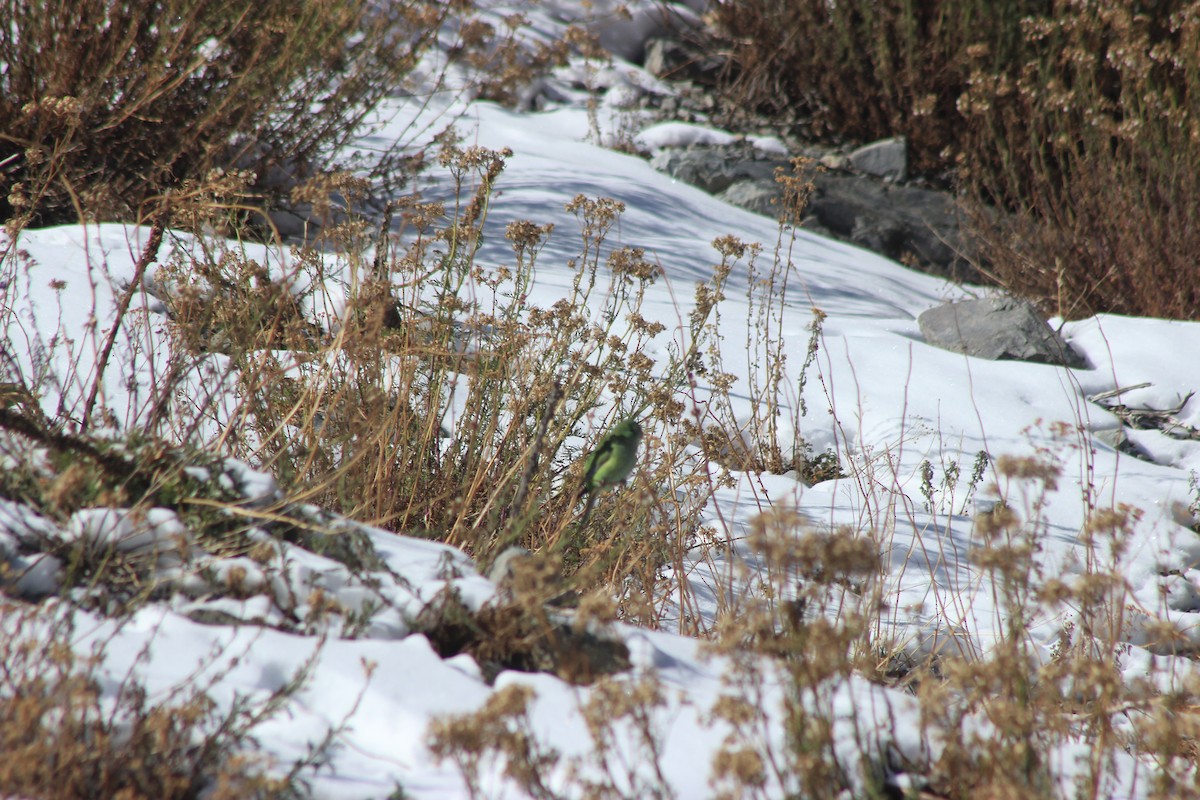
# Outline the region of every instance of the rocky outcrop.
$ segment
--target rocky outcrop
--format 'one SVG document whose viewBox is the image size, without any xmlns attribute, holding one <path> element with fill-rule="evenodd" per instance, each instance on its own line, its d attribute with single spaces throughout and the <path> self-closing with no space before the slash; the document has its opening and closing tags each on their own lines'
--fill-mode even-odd
<svg viewBox="0 0 1200 800">
<path fill-rule="evenodd" d="M 918 323 L 927 343 L 971 356 L 993 360 L 1015 360 L 1082 368 L 1089 366 L 1086 360 L 1069 346 L 1029 302 L 1009 297 L 991 297 L 982 299 L 949 303 L 926 311 L 918 317 Z"/>
<path fill-rule="evenodd" d="M 970 249 L 961 231 L 959 217 L 951 194 L 898 183 L 880 177 L 822 165 L 805 174 L 815 187 L 802 216 L 801 226 L 863 247 L 929 273 L 964 282 L 979 282 L 979 276 L 970 259 Z M 779 214 L 783 193 L 774 176 L 780 168 L 790 175 L 793 168 L 789 159 L 758 150 L 744 143 L 729 145 L 662 150 L 650 160 L 653 166 L 677 179 L 695 185 L 735 205 L 757 213 L 773 216 Z M 860 149 L 858 161 L 887 174 L 902 174 L 905 168 L 896 151 L 896 140 L 888 140 L 885 147 Z M 854 164 L 855 156 L 831 160 L 828 153 L 806 152 L 814 162 Z"/>
</svg>

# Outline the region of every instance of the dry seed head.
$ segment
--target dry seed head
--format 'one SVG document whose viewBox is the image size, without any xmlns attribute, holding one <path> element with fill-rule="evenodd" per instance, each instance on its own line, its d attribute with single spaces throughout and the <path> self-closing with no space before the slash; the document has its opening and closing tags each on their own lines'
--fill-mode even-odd
<svg viewBox="0 0 1200 800">
<path fill-rule="evenodd" d="M 1027 580 L 1035 547 L 1023 542 L 1018 544 L 996 545 L 980 550 L 975 556 L 976 561 L 982 569 L 994 571 L 1002 576 L 1007 580 L 1014 580 L 1020 582 Z"/>
<path fill-rule="evenodd" d="M 1106 602 L 1110 602 L 1123 594 L 1127 587 L 1124 578 L 1118 574 L 1090 572 L 1078 577 L 1073 586 L 1073 594 L 1080 606 L 1084 608 L 1094 607 Z"/>
<path fill-rule="evenodd" d="M 415 195 L 401 201 L 400 205 L 403 209 L 402 218 L 406 223 L 411 224 L 421 233 L 426 232 L 444 219 L 446 214 L 444 201 L 435 201 L 423 202 Z"/>
<path fill-rule="evenodd" d="M 618 611 L 614 598 L 600 592 L 592 592 L 581 597 L 576 609 L 572 627 L 578 632 L 582 632 L 590 626 L 595 624 L 606 625 L 616 621 L 618 616 Z"/>
<path fill-rule="evenodd" d="M 634 682 L 605 677 L 593 685 L 592 694 L 588 702 L 588 708 L 597 710 L 610 724 L 613 718 L 632 716 L 663 705 L 664 701 L 661 683 L 652 674 L 647 672 L 645 676 Z"/>
<path fill-rule="evenodd" d="M 569 25 L 563 34 L 565 42 L 575 48 L 581 56 L 590 61 L 601 61 L 606 63 L 610 61 L 611 55 L 601 44 L 597 36 L 585 28 L 578 25 Z M 629 10 L 622 6 L 618 6 L 618 14 L 622 8 L 627 15 Z"/>
<path fill-rule="evenodd" d="M 713 308 L 724 299 L 723 293 L 705 283 L 697 283 L 695 293 L 695 307 L 689 316 L 694 326 L 704 322 Z"/>
<path fill-rule="evenodd" d="M 214 168 L 207 173 L 199 186 L 201 190 L 212 195 L 223 196 L 234 196 L 243 194 L 255 179 L 254 172 L 247 170 L 227 170 L 220 168 Z"/>
<path fill-rule="evenodd" d="M 974 61 L 982 61 L 989 57 L 991 50 L 990 46 L 985 43 L 976 43 L 968 45 L 965 52 L 969 60 Z"/>
<path fill-rule="evenodd" d="M 635 311 L 631 311 L 626 317 L 634 331 L 645 334 L 651 337 L 658 335 L 666 330 L 666 326 L 660 322 L 648 320 L 639 313 Z"/>
<path fill-rule="evenodd" d="M 538 225 L 530 220 L 516 220 L 507 225 L 505 235 L 513 244 L 514 251 L 519 253 L 524 250 L 537 248 L 545 237 L 549 236 L 553 229 L 553 224 Z"/>
<path fill-rule="evenodd" d="M 720 780 L 730 780 L 740 787 L 750 787 L 761 790 L 766 785 L 767 775 L 765 764 L 761 755 L 752 746 L 733 749 L 722 748 L 715 753 L 712 760 L 711 771 L 713 778 Z"/>
<path fill-rule="evenodd" d="M 624 247 L 611 251 L 608 260 L 610 269 L 616 274 L 625 275 L 643 282 L 653 283 L 659 273 L 658 265 L 645 260 L 645 252 L 643 248 Z"/>
<path fill-rule="evenodd" d="M 537 692 L 531 687 L 512 684 L 494 692 L 488 700 L 482 713 L 493 719 L 502 719 L 516 717 L 526 714 L 530 703 L 534 698 Z"/>
<path fill-rule="evenodd" d="M 240 565 L 235 565 L 228 569 L 225 575 L 225 580 L 226 588 L 236 596 L 241 594 L 248 575 L 246 568 Z"/>
<path fill-rule="evenodd" d="M 912 107 L 912 112 L 913 116 L 922 117 L 931 117 L 936 110 L 937 104 L 937 95 L 933 94 L 928 94 L 914 99 Z"/>
<path fill-rule="evenodd" d="M 655 363 L 653 359 L 640 352 L 631 354 L 628 360 L 628 368 L 632 371 L 648 376 Z"/>
<path fill-rule="evenodd" d="M 1098 509 L 1091 515 L 1086 524 L 1086 531 L 1094 535 L 1098 534 L 1112 536 L 1122 533 L 1129 534 L 1133 526 L 1141 519 L 1143 512 L 1127 504 L 1120 504 L 1115 508 L 1104 508 Z"/>
<path fill-rule="evenodd" d="M 740 695 L 721 695 L 713 705 L 710 711 L 713 717 L 727 722 L 736 727 L 740 727 L 750 725 L 759 719 L 763 712 L 755 705 Z"/>
<path fill-rule="evenodd" d="M 277 559 L 279 554 L 275 544 L 268 541 L 259 541 L 249 548 L 246 554 L 250 559 L 260 564 L 266 565 Z"/>
<path fill-rule="evenodd" d="M 495 30 L 493 26 L 482 20 L 475 18 L 465 22 L 458 28 L 459 47 L 466 48 L 478 47 L 491 40 L 495 34 Z"/>
<path fill-rule="evenodd" d="M 999 501 L 992 508 L 977 514 L 974 519 L 974 530 L 976 534 L 988 540 L 996 538 L 1007 532 L 1017 531 L 1022 526 L 1022 519 L 1005 501 Z"/>
<path fill-rule="evenodd" d="M 878 547 L 870 537 L 860 535 L 848 527 L 842 527 L 831 533 L 818 532 L 794 533 L 804 522 L 803 517 L 793 510 L 783 509 L 762 514 L 754 519 L 749 540 L 751 547 L 760 552 L 772 563 L 786 569 L 794 569 L 803 575 L 825 579 L 874 574 L 880 569 Z"/>
<path fill-rule="evenodd" d="M 78 122 L 83 110 L 83 103 L 73 96 L 48 97 L 36 102 L 30 102 L 21 107 L 22 115 L 26 117 L 42 114 L 59 121 L 69 121 Z"/>
<path fill-rule="evenodd" d="M 27 187 L 23 182 L 15 182 L 12 186 L 6 199 L 13 208 L 16 209 L 32 206 L 32 201 L 26 193 Z"/>
<path fill-rule="evenodd" d="M 747 244 L 731 235 L 724 235 L 713 240 L 712 247 L 725 259 L 733 258 L 738 259 L 742 258 L 745 254 Z"/>
<path fill-rule="evenodd" d="M 1071 588 L 1066 582 L 1056 578 L 1050 578 L 1042 583 L 1037 589 L 1037 597 L 1040 602 L 1049 605 L 1056 605 L 1064 603 L 1074 598 L 1074 593 Z"/>
<path fill-rule="evenodd" d="M 1061 475 L 1061 470 L 1058 466 L 1033 457 L 1023 457 L 1006 455 L 996 457 L 995 470 L 998 475 L 1019 480 L 1028 480 L 1041 482 L 1049 490 L 1054 490 L 1057 486 L 1057 478 Z"/>
<path fill-rule="evenodd" d="M 582 216 L 586 224 L 603 228 L 610 227 L 627 208 L 624 203 L 610 198 L 601 197 L 594 200 L 582 194 L 578 194 L 564 206 L 566 210 Z"/>
<path fill-rule="evenodd" d="M 443 719 L 435 719 L 429 724 L 430 749 L 436 757 L 446 759 L 456 752 L 462 752 L 476 754 L 484 752 L 493 740 L 492 733 L 472 717 L 451 717 Z"/>
<path fill-rule="evenodd" d="M 317 587 L 312 590 L 307 598 L 307 603 L 309 610 L 307 617 L 311 621 L 317 621 L 323 619 L 328 613 L 339 613 L 343 610 L 340 602 L 334 597 L 325 592 L 321 587 Z"/>
</svg>

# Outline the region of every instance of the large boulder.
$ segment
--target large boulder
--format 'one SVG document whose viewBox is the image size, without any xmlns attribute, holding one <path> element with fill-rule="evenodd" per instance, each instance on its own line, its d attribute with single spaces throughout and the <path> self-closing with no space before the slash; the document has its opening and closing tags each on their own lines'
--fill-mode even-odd
<svg viewBox="0 0 1200 800">
<path fill-rule="evenodd" d="M 969 283 L 980 282 L 980 276 L 969 260 L 970 247 L 963 236 L 953 198 L 949 194 L 887 181 L 873 176 L 836 170 L 819 171 L 813 167 L 806 176 L 815 187 L 803 214 L 804 227 L 857 245 L 929 273 Z M 778 168 L 791 175 L 792 165 L 787 158 L 755 148 L 748 141 L 733 144 L 660 149 L 650 161 L 655 168 L 755 213 L 776 216 L 781 212 L 782 190 L 774 179 Z"/>
<path fill-rule="evenodd" d="M 967 282 L 978 282 L 980 277 L 964 255 L 967 249 L 960 231 L 959 220 L 952 198 L 947 194 L 922 188 L 885 183 L 874 179 L 835 172 L 822 172 L 813 177 L 815 190 L 809 202 L 808 211 L 822 226 L 838 237 L 903 263 L 917 266 L 929 273 Z"/>
<path fill-rule="evenodd" d="M 922 313 L 918 318 L 918 323 L 927 343 L 971 356 L 993 360 L 1014 360 L 1066 366 L 1074 368 L 1088 368 L 1088 362 L 1070 347 L 1048 324 L 1029 301 L 1000 296 L 945 304 Z"/>
<path fill-rule="evenodd" d="M 894 137 L 870 143 L 855 150 L 849 154 L 848 159 L 853 167 L 863 173 L 896 181 L 903 181 L 907 176 L 907 143 L 904 137 Z"/>
<path fill-rule="evenodd" d="M 664 80 L 677 81 L 687 80 L 709 86 L 715 85 L 724 66 L 724 58 L 710 51 L 703 50 L 685 41 L 659 38 L 648 41 L 645 48 L 644 68 L 653 75 Z"/>
<path fill-rule="evenodd" d="M 650 163 L 654 168 L 690 185 L 696 186 L 711 194 L 719 194 L 736 183 L 748 181 L 768 184 L 768 188 L 777 186 L 774 180 L 776 167 L 790 168 L 789 161 L 776 157 L 765 157 L 746 142 L 726 145 L 663 149 L 652 157 Z"/>
</svg>

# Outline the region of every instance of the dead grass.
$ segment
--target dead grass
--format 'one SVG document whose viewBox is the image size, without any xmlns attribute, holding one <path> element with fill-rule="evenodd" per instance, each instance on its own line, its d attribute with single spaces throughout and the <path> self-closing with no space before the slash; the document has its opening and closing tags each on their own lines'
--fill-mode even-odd
<svg viewBox="0 0 1200 800">
<path fill-rule="evenodd" d="M 101 692 L 100 650 L 90 659 L 81 658 L 72 647 L 71 628 L 53 613 L 5 600 L 3 608 L 5 623 L 0 639 L 0 747 L 6 755 L 0 764 L 0 789 L 5 795 L 56 800 L 103 797 L 128 799 L 282 797 L 290 791 L 286 781 L 267 779 L 261 772 L 263 764 L 250 752 L 248 736 L 254 717 L 244 709 L 225 716 L 199 688 L 192 687 L 164 701 L 151 701 L 142 687 L 130 681 L 114 693 Z"/>
<path fill-rule="evenodd" d="M 163 204 L 163 194 L 193 188 L 223 170 L 250 169 L 262 188 L 270 171 L 284 166 L 303 175 L 328 161 L 378 99 L 408 74 L 450 10 L 418 0 L 389 4 L 385 12 L 368 3 L 309 0 L 300 4 L 182 0 L 164 8 L 148 2 L 60 2 L 34 5 L 15 1 L 4 3 L 3 14 L 11 23 L 0 37 L 0 58 L 7 66 L 0 87 L 0 155 L 9 185 L 0 214 L 10 224 L 45 224 L 71 219 L 144 219 Z M 309 101 L 319 97 L 323 101 L 315 111 Z"/>
<path fill-rule="evenodd" d="M 1100 312 L 1191 319 L 1197 314 L 1196 262 L 1188 256 L 1200 247 L 1200 201 L 1192 176 L 1200 166 L 1200 82 L 1200 53 L 1196 3 L 1175 3 L 1142 12 L 1128 4 L 1066 3 L 1058 14 L 1021 23 L 1030 50 L 1018 73 L 1003 79 L 973 67 L 971 84 L 958 104 L 966 119 L 964 184 L 975 203 L 974 226 L 987 245 L 995 278 L 1062 316 L 1076 319 Z M 1011 217 L 985 213 L 988 204 L 1013 212 Z"/>
<path fill-rule="evenodd" d="M 263 267 L 232 253 L 219 253 L 208 266 L 176 261 L 164 271 L 178 348 L 201 360 L 219 350 L 239 384 L 240 407 L 219 414 L 241 422 L 225 428 L 221 446 L 273 471 L 296 497 L 397 531 L 433 537 L 462 548 L 485 563 L 511 544 L 560 553 L 566 574 L 616 585 L 650 565 L 638 580 L 653 583 L 652 570 L 685 540 L 692 510 L 681 508 L 677 494 L 655 489 L 670 478 L 682 488 L 703 478 L 678 478 L 689 444 L 685 434 L 666 430 L 663 421 L 679 416 L 678 389 L 687 378 L 683 363 L 659 365 L 646 354 L 647 344 L 667 329 L 642 314 L 646 289 L 659 279 L 659 269 L 634 248 L 617 248 L 601 257 L 623 207 L 613 200 L 578 197 L 568 205 L 580 219 L 580 250 L 572 296 L 549 308 L 532 306 L 524 295 L 549 229 L 525 221 L 508 227 L 513 262 L 487 267 L 474 261 L 506 155 L 446 142 L 441 157 L 461 199 L 453 207 L 410 200 L 393 209 L 399 228 L 413 237 L 403 250 L 393 231 L 374 231 L 351 213 L 345 222 L 330 229 L 332 249 L 352 255 L 331 262 L 313 250 L 300 251 L 290 274 L 269 279 Z M 575 517 L 576 461 L 616 416 L 641 414 L 650 434 L 635 485 L 603 496 L 583 528 Z M 314 331 L 294 310 L 302 304 L 340 309 L 326 331 Z M 690 339 L 700 342 L 712 321 L 702 312 L 691 321 Z M 369 241 L 378 254 L 369 266 L 353 256 Z M 347 288 L 345 300 L 325 295 L 330 277 Z M 596 414 L 604 396 L 621 398 L 617 409 Z"/>
<path fill-rule="evenodd" d="M 724 91 L 737 103 L 780 115 L 816 138 L 861 142 L 893 135 L 905 135 L 915 169 L 954 186 L 966 200 L 983 272 L 1005 287 L 1066 318 L 1081 318 L 1101 311 L 1173 318 L 1196 318 L 1197 197 L 1193 177 L 1200 166 L 1197 3 L 1185 1 L 1151 4 L 1033 0 L 1015 3 L 872 1 L 775 3 L 768 0 L 742 0 L 717 6 L 714 19 L 729 39 L 733 60 Z"/>
</svg>

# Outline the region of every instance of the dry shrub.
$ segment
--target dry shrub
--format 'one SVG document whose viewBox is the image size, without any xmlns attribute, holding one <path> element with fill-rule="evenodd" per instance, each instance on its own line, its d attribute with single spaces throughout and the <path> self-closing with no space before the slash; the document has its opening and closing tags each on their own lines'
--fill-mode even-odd
<svg viewBox="0 0 1200 800">
<path fill-rule="evenodd" d="M 191 180 L 201 181 L 212 171 L 240 166 L 254 170 L 260 182 L 272 167 L 300 171 L 323 168 L 335 149 L 354 135 L 365 114 L 411 70 L 452 6 L 419 0 L 380 4 L 357 0 L 267 0 L 88 0 L 41 3 L 3 0 L 0 13 L 7 21 L 0 33 L 0 163 L 7 188 L 0 200 L 0 219 L 22 223 L 48 224 L 78 217 L 140 219 L 152 199 Z"/>
<path fill-rule="evenodd" d="M 6 601 L 2 610 L 7 622 L 0 636 L 0 750 L 0 792 L 6 796 L 36 797 L 42 800 L 107 797 L 129 800 L 209 797 L 218 798 L 283 796 L 287 787 L 258 775 L 259 765 L 234 751 L 246 743 L 246 731 L 232 716 L 222 721 L 212 701 L 198 689 L 157 704 L 150 702 L 144 689 L 132 682 L 122 687 L 115 698 L 103 697 L 95 670 L 99 660 L 82 660 L 69 644 L 69 626 L 54 625 L 54 614 Z M 13 621 L 20 619 L 30 626 L 27 631 Z"/>
<path fill-rule="evenodd" d="M 859 141 L 894 135 L 907 136 L 913 166 L 929 175 L 954 180 L 969 202 L 983 270 L 998 282 L 1066 317 L 1083 317 L 1100 311 L 1192 319 L 1199 308 L 1194 254 L 1200 251 L 1200 204 L 1194 177 L 1200 169 L 1200 3 L 1189 1 L 1094 3 L 1077 0 L 1026 0 L 1004 4 L 857 0 L 851 2 L 739 0 L 718 6 L 714 19 L 731 40 L 733 58 L 724 89 L 734 102 L 777 114 L 799 114 L 799 124 L 818 137 Z"/>
<path fill-rule="evenodd" d="M 920 701 L 925 725 L 943 733 L 945 747 L 928 775 L 935 795 L 956 798 L 1050 796 L 1061 778 L 1054 765 L 1057 752 L 1086 742 L 1090 756 L 1076 765 L 1075 797 L 1110 797 L 1114 772 L 1112 753 L 1121 750 L 1162 767 L 1147 788 L 1151 797 L 1194 797 L 1195 719 L 1184 711 L 1195 703 L 1197 685 L 1193 676 L 1167 678 L 1152 661 L 1145 676 L 1132 679 L 1125 663 L 1132 649 L 1126 642 L 1132 609 L 1131 591 L 1121 567 L 1141 512 L 1128 506 L 1092 507 L 1079 539 L 1087 551 L 1087 570 L 1075 575 L 1049 575 L 1039 557 L 1048 527 L 1046 507 L 1061 478 L 1060 460 L 1047 451 L 1035 456 L 999 456 L 995 462 L 997 505 L 975 516 L 976 561 L 986 576 L 997 606 L 998 639 L 977 659 L 944 658 L 909 675 Z M 1040 651 L 1035 631 L 1046 616 L 1062 612 L 1065 620 L 1048 660 Z M 1162 622 L 1146 629 L 1153 650 L 1170 653 L 1183 639 L 1172 623 Z"/>
<path fill-rule="evenodd" d="M 531 798 L 546 800 L 577 796 L 593 798 L 634 797 L 658 800 L 675 796 L 662 768 L 665 735 L 670 725 L 663 711 L 669 707 L 665 687 L 650 673 L 636 679 L 604 678 L 593 687 L 589 696 L 581 695 L 578 706 L 592 746 L 581 755 L 567 755 L 543 741 L 534 727 L 531 707 L 537 695 L 532 687 L 512 683 L 495 692 L 478 712 L 445 716 L 430 723 L 428 738 L 430 750 L 439 761 L 451 761 L 459 771 L 472 799 L 494 795 L 495 785 L 484 782 L 503 768 L 503 776 Z"/>
<path fill-rule="evenodd" d="M 526 40 L 532 29 L 525 14 L 516 13 L 503 18 L 503 31 L 480 19 L 471 19 L 459 29 L 459 42 L 450 54 L 471 70 L 476 96 L 510 106 L 520 102 L 520 90 L 556 67 L 566 66 L 573 47 L 590 57 L 607 56 L 584 30 L 576 25 L 568 26 L 562 39 Z"/>
<path fill-rule="evenodd" d="M 472 799 L 486 797 L 483 780 L 497 761 L 503 761 L 503 775 L 518 784 L 529 796 L 546 800 L 558 797 L 546 784 L 552 770 L 560 760 L 560 752 L 552 747 L 542 745 L 533 733 L 530 709 L 535 694 L 532 688 L 518 685 L 509 685 L 491 695 L 483 708 L 476 713 L 450 716 L 434 721 L 430 726 L 430 750 L 438 760 L 450 760 L 458 767 Z"/>
<path fill-rule="evenodd" d="M 772 114 L 799 115 L 801 123 L 817 136 L 862 141 L 898 134 L 908 136 L 911 158 L 919 170 L 938 172 L 946 170 L 946 148 L 955 144 L 961 134 L 955 103 L 967 84 L 966 46 L 985 44 L 991 64 L 1002 70 L 1019 60 L 1023 47 L 1019 34 L 1019 21 L 1025 16 L 1050 10 L 1048 0 L 1024 0 L 996 5 L 985 0 L 922 2 L 918 0 L 854 0 L 832 3 L 821 0 L 738 0 L 717 5 L 713 12 L 716 25 L 730 39 L 732 60 L 724 79 L 724 90 L 736 103 Z"/>
<path fill-rule="evenodd" d="M 728 797 L 761 796 L 769 780 L 805 797 L 839 796 L 858 780 L 866 780 L 864 796 L 890 796 L 902 788 L 892 779 L 917 780 L 903 789 L 946 798 L 1054 796 L 1062 790 L 1064 752 L 1087 752 L 1073 767 L 1073 797 L 1109 798 L 1123 767 L 1114 765 L 1114 753 L 1126 752 L 1139 760 L 1149 797 L 1195 797 L 1196 730 L 1196 678 L 1174 675 L 1166 662 L 1148 662 L 1145 675 L 1131 678 L 1130 662 L 1140 657 L 1127 642 L 1134 603 L 1122 567 L 1140 512 L 1132 507 L 1092 507 L 1080 536 L 1087 566 L 1080 574 L 1048 575 L 1041 554 L 1050 524 L 1047 513 L 1051 496 L 1060 490 L 1062 454 L 1045 448 L 1035 456 L 998 456 L 994 464 L 996 506 L 975 516 L 973 559 L 994 602 L 995 639 L 969 650 L 947 647 L 932 653 L 896 636 L 886 565 L 887 531 L 806 531 L 801 515 L 778 509 L 759 516 L 746 543 L 765 565 L 762 591 L 744 596 L 737 613 L 725 615 L 714 645 L 732 661 L 726 691 L 712 712 L 734 729 L 712 764 L 715 783 Z M 920 713 L 920 735 L 939 745 L 910 764 L 899 751 L 859 775 L 832 725 L 837 716 L 831 697 L 836 685 L 857 676 L 906 690 Z M 763 687 L 767 675 L 784 675 L 789 692 L 783 708 L 787 737 L 783 748 L 762 733 L 768 728 Z M 1187 655 L 1187 637 L 1165 620 L 1146 629 L 1152 651 Z M 1049 657 L 1040 644 L 1041 627 L 1060 616 L 1065 621 Z M 901 716 L 892 733 L 898 741 L 911 734 Z M 872 739 L 861 740 L 862 753 L 872 758 Z"/>
<path fill-rule="evenodd" d="M 303 318 L 300 303 L 290 284 L 273 280 L 267 268 L 235 250 L 213 251 L 211 259 L 174 258 L 158 271 L 156 280 L 171 287 L 171 312 L 188 352 L 227 352 L 245 355 L 246 351 L 270 348 L 312 349 L 319 334 L 314 325 Z"/>
<path fill-rule="evenodd" d="M 788 796 L 836 798 L 852 792 L 852 771 L 834 731 L 834 697 L 840 684 L 872 663 L 871 622 L 882 607 L 878 577 L 881 571 L 878 541 L 873 532 L 858 532 L 845 528 L 827 532 L 802 530 L 802 517 L 794 511 L 774 509 L 755 518 L 747 544 L 765 566 L 766 585 L 761 596 L 743 598 L 740 610 L 721 619 L 712 647 L 731 663 L 722 695 L 712 708 L 712 716 L 728 725 L 731 731 L 714 757 L 712 767 L 718 797 L 765 797 L 768 780 L 778 784 Z M 780 713 L 785 737 L 782 743 L 766 733 L 775 722 L 766 686 L 781 677 L 786 695 Z"/>
<path fill-rule="evenodd" d="M 966 119 L 964 178 L 975 204 L 974 226 L 986 245 L 995 278 L 1068 319 L 1104 312 L 1194 319 L 1200 307 L 1195 254 L 1200 251 L 1200 191 L 1194 178 L 1200 168 L 1200 2 L 1094 4 L 1074 1 L 1057 3 L 1054 15 L 1023 22 L 1030 53 L 1012 78 L 973 67 L 971 86 L 958 103 Z M 993 204 L 1016 213 L 1010 218 L 982 210 Z"/>
<path fill-rule="evenodd" d="M 581 600 L 569 592 L 571 601 L 580 601 L 575 614 L 566 617 L 558 607 L 567 600 L 557 558 L 527 554 L 512 561 L 507 575 L 500 579 L 500 591 L 495 600 L 472 612 L 457 592 L 448 588 L 431 601 L 414 620 L 414 628 L 424 634 L 442 658 L 468 652 L 479 664 L 486 681 L 493 683 L 502 670 L 549 672 L 575 685 L 590 685 L 605 676 L 627 671 L 631 667 L 627 645 L 606 629 L 613 620 L 614 606 L 610 599 L 597 593 Z"/>
<path fill-rule="evenodd" d="M 518 220 L 505 228 L 512 260 L 498 265 L 476 262 L 494 190 L 508 153 L 459 147 L 452 136 L 444 139 L 438 161 L 451 175 L 455 196 L 451 202 L 425 202 L 416 195 L 394 203 L 377 224 L 347 206 L 341 221 L 323 228 L 325 240 L 295 252 L 285 276 L 237 253 L 199 249 L 159 270 L 178 351 L 200 363 L 219 364 L 237 408 L 174 407 L 157 418 L 181 430 L 215 430 L 189 421 L 216 416 L 222 438 L 207 445 L 269 469 L 296 498 L 407 534 L 428 536 L 461 548 L 485 563 L 511 544 L 560 554 L 563 572 L 585 584 L 623 586 L 625 613 L 653 619 L 650 592 L 660 566 L 685 548 L 709 485 L 688 447 L 691 441 L 671 423 L 684 413 L 678 396 L 687 379 L 682 355 L 661 366 L 646 348 L 667 326 L 644 316 L 644 298 L 660 272 L 638 247 L 610 248 L 606 240 L 624 208 L 614 199 L 577 197 L 567 206 L 579 219 L 580 250 L 570 296 L 546 308 L 531 303 L 527 292 L 551 227 Z M 585 521 L 576 494 L 582 453 L 617 417 L 637 415 L 648 429 L 638 470 L 628 486 L 602 495 Z M 711 305 L 690 321 L 694 349 L 709 332 Z M 327 311 L 328 329 L 317 331 L 297 309 L 303 305 Z"/>
</svg>

